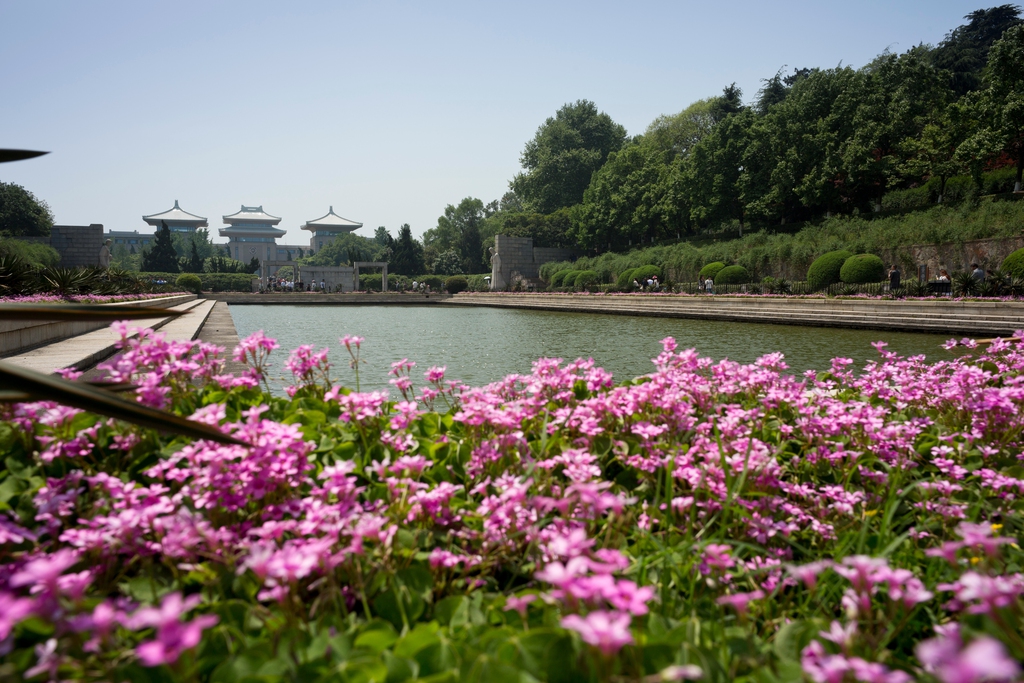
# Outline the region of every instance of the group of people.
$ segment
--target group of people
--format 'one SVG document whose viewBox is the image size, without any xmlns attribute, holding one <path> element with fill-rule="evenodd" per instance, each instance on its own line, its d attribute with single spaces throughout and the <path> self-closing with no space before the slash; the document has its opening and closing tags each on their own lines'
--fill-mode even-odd
<svg viewBox="0 0 1024 683">
<path fill-rule="evenodd" d="M 632 284 L 634 291 L 642 291 L 653 292 L 660 291 L 661 285 L 657 275 L 653 275 L 644 280 L 639 280 L 635 277 Z"/>
<path fill-rule="evenodd" d="M 270 277 L 261 288 L 262 291 L 277 291 L 322 292 L 327 291 L 327 285 L 322 278 L 318 284 L 315 280 L 309 283 L 305 283 L 300 279 L 297 281 L 290 280 L 283 278 Z"/>
<path fill-rule="evenodd" d="M 430 285 L 425 282 L 420 282 L 413 280 L 411 287 L 411 292 L 418 292 L 431 293 L 431 289 Z"/>
</svg>

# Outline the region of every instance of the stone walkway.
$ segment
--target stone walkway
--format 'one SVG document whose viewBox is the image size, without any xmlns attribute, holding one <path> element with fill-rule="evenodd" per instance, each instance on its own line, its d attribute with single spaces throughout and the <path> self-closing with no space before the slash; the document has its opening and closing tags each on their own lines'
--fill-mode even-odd
<svg viewBox="0 0 1024 683">
<path fill-rule="evenodd" d="M 115 344 L 119 338 L 110 328 L 105 328 L 80 335 L 4 359 L 4 361 L 44 373 L 53 373 L 56 369 L 72 367 L 80 370 L 90 368 L 116 352 Z M 171 339 L 195 339 L 216 302 L 201 299 L 197 299 L 173 307 L 169 310 L 186 310 L 187 314 L 174 318 L 161 318 L 133 322 L 137 325 L 145 325 L 154 329 L 158 329 Z"/>
<path fill-rule="evenodd" d="M 225 348 L 225 356 L 226 360 L 225 371 L 234 374 L 242 372 L 246 366 L 231 360 L 231 355 L 235 347 L 240 341 L 227 304 L 218 300 L 210 313 L 199 334 L 198 339 L 205 342 L 216 344 Z"/>
</svg>

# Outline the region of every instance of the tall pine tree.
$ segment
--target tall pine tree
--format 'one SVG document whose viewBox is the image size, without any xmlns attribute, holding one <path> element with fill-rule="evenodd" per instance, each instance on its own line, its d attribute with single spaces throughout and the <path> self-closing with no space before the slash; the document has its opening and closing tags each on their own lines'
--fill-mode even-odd
<svg viewBox="0 0 1024 683">
<path fill-rule="evenodd" d="M 142 271 L 147 272 L 180 273 L 177 256 L 172 241 L 170 232 L 165 222 L 161 222 L 161 228 L 156 234 L 153 247 L 143 254 L 142 265 Z"/>
</svg>

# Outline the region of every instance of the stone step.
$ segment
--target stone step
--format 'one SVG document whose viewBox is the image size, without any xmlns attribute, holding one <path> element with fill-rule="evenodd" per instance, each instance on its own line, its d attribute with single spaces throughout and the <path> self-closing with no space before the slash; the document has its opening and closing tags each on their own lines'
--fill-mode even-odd
<svg viewBox="0 0 1024 683">
<path fill-rule="evenodd" d="M 4 359 L 9 362 L 44 373 L 54 373 L 56 369 L 71 367 L 80 370 L 86 369 L 114 354 L 117 350 L 115 344 L 121 338 L 108 326 L 101 329 L 83 334 Z M 195 299 L 169 308 L 169 309 L 190 312 L 177 318 L 168 317 L 133 322 L 137 326 L 145 326 L 155 330 L 160 329 L 172 322 L 180 322 L 174 329 L 175 339 L 194 338 L 214 303 L 199 299 Z M 198 324 L 193 332 L 189 332 L 188 327 L 198 320 Z"/>
</svg>

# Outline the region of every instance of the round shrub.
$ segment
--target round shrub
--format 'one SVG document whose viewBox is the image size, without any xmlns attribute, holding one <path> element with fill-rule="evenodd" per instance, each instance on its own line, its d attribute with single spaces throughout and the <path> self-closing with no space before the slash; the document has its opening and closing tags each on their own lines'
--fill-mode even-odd
<svg viewBox="0 0 1024 683">
<path fill-rule="evenodd" d="M 185 291 L 193 292 L 197 294 L 201 293 L 202 281 L 198 275 L 191 273 L 186 273 L 178 276 L 175 282 L 176 286 Z"/>
<path fill-rule="evenodd" d="M 1013 252 L 1004 259 L 1001 266 L 1001 271 L 1011 277 L 1018 278 L 1024 278 L 1024 249 L 1020 249 Z"/>
<path fill-rule="evenodd" d="M 576 277 L 574 284 L 575 288 L 580 291 L 593 288 L 597 285 L 601 284 L 601 278 L 598 272 L 590 270 L 580 271 Z"/>
<path fill-rule="evenodd" d="M 840 278 L 843 283 L 854 284 L 874 283 L 883 280 L 885 276 L 885 267 L 883 262 L 879 257 L 872 254 L 860 254 L 849 257 L 844 263 L 840 271 Z"/>
<path fill-rule="evenodd" d="M 565 268 L 560 270 L 551 276 L 551 280 L 549 281 L 552 287 L 562 287 L 562 281 L 565 277 L 565 273 L 566 273 L 572 268 Z"/>
<path fill-rule="evenodd" d="M 657 276 L 660 280 L 662 276 L 662 272 L 659 267 L 652 265 L 646 265 L 634 270 L 632 277 L 638 280 L 641 284 L 645 283 L 647 279 Z"/>
<path fill-rule="evenodd" d="M 570 270 L 564 275 L 560 285 L 563 289 L 564 288 L 572 289 L 575 285 L 575 281 L 578 276 L 582 271 L 578 270 Z"/>
<path fill-rule="evenodd" d="M 710 263 L 703 266 L 699 272 L 699 277 L 702 282 L 710 277 L 713 281 L 719 272 L 726 267 L 725 263 L 719 261 Z"/>
<path fill-rule="evenodd" d="M 632 288 L 632 282 L 634 273 L 636 269 L 634 268 L 630 268 L 620 273 L 616 281 L 616 287 L 621 290 L 627 290 Z"/>
<path fill-rule="evenodd" d="M 446 291 L 453 295 L 468 289 L 469 285 L 467 278 L 460 275 L 452 276 L 446 279 L 444 286 Z"/>
<path fill-rule="evenodd" d="M 808 287 L 813 291 L 819 290 L 840 281 L 840 272 L 845 261 L 853 255 L 850 251 L 843 250 L 825 253 L 816 259 L 811 265 L 807 274 Z"/>
<path fill-rule="evenodd" d="M 732 285 L 745 284 L 750 281 L 750 277 L 749 273 L 745 267 L 737 265 L 733 265 L 722 268 L 718 271 L 714 278 L 715 285 Z"/>
<path fill-rule="evenodd" d="M 555 288 L 561 286 L 565 276 L 572 271 L 569 269 L 564 269 L 557 272 L 551 276 L 550 283 L 550 287 Z"/>
<path fill-rule="evenodd" d="M 440 292 L 444 285 L 444 280 L 441 276 L 435 275 L 425 275 L 420 278 L 420 282 L 424 283 L 434 292 Z"/>
</svg>

